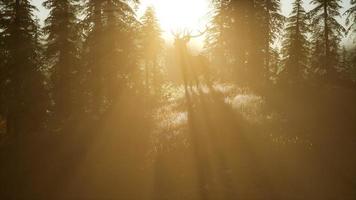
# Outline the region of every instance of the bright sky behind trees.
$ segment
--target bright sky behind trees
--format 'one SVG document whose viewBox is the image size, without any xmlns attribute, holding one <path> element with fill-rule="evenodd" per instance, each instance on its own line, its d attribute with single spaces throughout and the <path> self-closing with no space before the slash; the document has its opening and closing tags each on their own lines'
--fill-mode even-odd
<svg viewBox="0 0 356 200">
<path fill-rule="evenodd" d="M 171 31 L 175 31 L 186 28 L 189 29 L 195 29 L 194 31 L 202 30 L 206 25 L 210 19 L 209 14 L 211 9 L 210 0 L 145 0 L 141 0 L 140 8 L 139 6 L 138 11 L 138 16 L 142 16 L 148 5 L 149 6 L 153 6 L 156 11 L 158 20 L 160 21 L 161 27 L 163 31 L 163 35 L 166 40 L 172 40 Z M 292 5 L 293 0 L 281 0 L 282 9 L 282 13 L 287 16 L 288 16 L 291 11 Z M 48 15 L 48 11 L 43 8 L 41 4 L 42 4 L 43 0 L 33 0 L 35 4 L 39 10 L 39 17 L 41 21 Z M 341 14 L 350 6 L 350 0 L 343 0 Z M 305 0 L 305 5 L 306 11 L 313 7 L 310 4 L 310 0 Z M 192 42 L 197 46 L 201 46 L 203 43 L 201 38 Z M 343 24 L 344 19 L 340 19 Z M 189 4 L 189 6 L 185 5 Z"/>
<path fill-rule="evenodd" d="M 281 0 L 282 7 L 282 11 L 284 14 L 288 14 L 291 10 L 292 2 L 292 0 Z M 35 4 L 41 11 L 40 16 L 41 14 L 41 18 L 42 17 L 46 16 L 47 12 L 43 8 L 41 5 L 43 1 L 44 0 L 33 0 Z M 175 1 L 173 0 L 141 0 L 142 4 L 146 6 L 155 2 L 166 2 Z M 343 6 L 347 8 L 349 5 L 349 0 L 344 0 L 343 2 Z M 306 3 L 305 3 L 307 6 L 310 0 L 305 0 Z M 196 0 L 192 1 L 188 1 L 190 2 L 199 1 L 202 1 L 200 0 Z M 203 1 L 207 1 L 209 0 L 201 0 Z"/>
</svg>

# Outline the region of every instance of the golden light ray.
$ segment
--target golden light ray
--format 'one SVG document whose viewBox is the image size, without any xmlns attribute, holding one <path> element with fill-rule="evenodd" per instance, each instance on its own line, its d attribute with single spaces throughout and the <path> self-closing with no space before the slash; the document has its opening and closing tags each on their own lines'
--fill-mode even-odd
<svg viewBox="0 0 356 200">
<path fill-rule="evenodd" d="M 171 31 L 187 30 L 196 31 L 203 30 L 210 21 L 210 12 L 211 8 L 210 4 L 208 0 L 149 0 L 143 0 L 140 8 L 138 14 L 139 16 L 143 14 L 148 6 L 154 7 L 155 11 L 163 32 L 163 36 L 167 41 L 171 41 L 173 37 L 171 34 Z M 195 47 L 201 47 L 203 44 L 203 38 L 199 38 L 193 41 L 192 41 Z"/>
</svg>

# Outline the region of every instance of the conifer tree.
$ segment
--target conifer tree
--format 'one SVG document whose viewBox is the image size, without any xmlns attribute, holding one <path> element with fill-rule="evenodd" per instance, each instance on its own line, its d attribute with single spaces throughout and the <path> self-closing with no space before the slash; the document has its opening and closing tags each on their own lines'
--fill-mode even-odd
<svg viewBox="0 0 356 200">
<path fill-rule="evenodd" d="M 283 42 L 283 47 L 282 52 L 284 55 L 284 70 L 282 73 L 281 77 L 283 84 L 292 83 L 298 84 L 303 78 L 304 73 L 307 68 L 308 54 L 308 48 L 307 33 L 309 32 L 309 28 L 307 22 L 307 14 L 305 10 L 302 5 L 302 0 L 295 0 L 293 4 L 293 9 L 291 14 L 287 20 L 287 22 L 285 38 Z"/>
<path fill-rule="evenodd" d="M 350 64 L 349 68 L 349 72 L 351 80 L 355 86 L 356 82 L 356 47 L 354 47 L 354 48 L 350 50 L 350 54 L 349 63 Z"/>
<path fill-rule="evenodd" d="M 138 23 L 133 6 L 137 5 L 138 1 L 122 0 L 104 0 L 103 8 L 104 30 L 104 40 L 103 47 L 106 53 L 104 61 L 104 84 L 107 90 L 105 95 L 110 103 L 112 103 L 123 89 L 132 83 L 134 79 L 133 74 L 137 71 L 138 61 L 137 45 L 138 29 Z"/>
<path fill-rule="evenodd" d="M 257 26 L 261 26 L 260 29 L 263 34 L 261 43 L 263 43 L 264 60 L 265 74 L 264 76 L 268 79 L 271 61 L 270 55 L 273 51 L 271 46 L 272 46 L 275 40 L 280 33 L 284 21 L 284 17 L 280 13 L 280 0 L 257 0 L 255 8 L 257 9 Z"/>
<path fill-rule="evenodd" d="M 259 59 L 256 57 L 249 62 L 249 58 L 252 57 L 253 52 L 257 52 L 254 47 L 259 43 L 254 38 L 254 30 L 256 23 L 257 16 L 254 1 L 241 0 L 237 1 L 219 0 L 214 1 L 214 14 L 206 41 L 206 49 L 209 53 L 212 59 L 218 59 L 220 64 L 229 66 L 225 73 L 229 75 L 233 74 L 240 77 L 233 77 L 240 80 L 244 78 L 243 82 L 247 81 L 246 75 L 254 74 L 253 69 Z"/>
<path fill-rule="evenodd" d="M 344 14 L 346 15 L 346 25 L 348 26 L 347 30 L 349 33 L 353 31 L 356 31 L 356 0 L 350 0 L 351 6 Z"/>
<path fill-rule="evenodd" d="M 258 83 L 265 82 L 269 77 L 269 68 L 271 61 L 270 57 L 273 53 L 271 46 L 279 31 L 284 18 L 279 14 L 280 4 L 279 0 L 258 0 L 250 1 L 244 0 L 234 1 L 220 0 L 215 2 L 215 14 L 212 23 L 212 27 L 209 33 L 207 45 L 208 49 L 212 50 L 214 49 L 219 50 L 221 55 L 236 69 L 233 70 L 242 76 L 237 79 L 246 79 L 247 82 L 257 85 L 255 80 L 258 79 Z"/>
<path fill-rule="evenodd" d="M 4 117 L 6 108 L 5 107 L 5 103 L 6 97 L 5 93 L 6 87 L 6 81 L 8 77 L 7 71 L 5 67 L 6 67 L 6 54 L 5 41 L 5 37 L 3 31 L 6 26 L 5 11 L 5 6 L 4 1 L 0 1 L 0 117 Z"/>
<path fill-rule="evenodd" d="M 335 81 L 337 78 L 337 70 L 339 59 L 339 55 L 338 53 L 341 39 L 345 30 L 343 26 L 335 19 L 340 16 L 340 12 L 341 6 L 340 4 L 341 0 L 313 0 L 312 2 L 316 7 L 310 11 L 309 14 L 312 20 L 311 26 L 315 27 L 313 33 L 314 51 L 319 51 L 321 50 L 316 48 L 321 48 L 322 54 L 316 53 L 320 55 L 313 55 L 318 57 L 312 58 L 321 61 L 322 65 L 315 69 L 319 74 L 324 75 L 327 80 L 331 81 Z"/>
<path fill-rule="evenodd" d="M 93 113 L 98 111 L 100 109 L 102 98 L 102 94 L 101 90 L 102 86 L 102 79 L 101 64 L 103 55 L 102 42 L 103 25 L 102 16 L 102 0 L 88 0 L 85 1 L 83 14 L 84 18 L 83 22 L 85 29 L 85 39 L 83 53 L 83 60 L 82 65 L 85 66 L 84 75 L 84 85 L 86 86 L 84 90 L 84 96 L 87 101 L 85 104 L 87 110 L 89 110 Z"/>
<path fill-rule="evenodd" d="M 45 53 L 48 64 L 52 70 L 52 79 L 54 87 L 54 92 L 55 112 L 59 118 L 55 120 L 61 121 L 69 118 L 72 111 L 78 107 L 78 91 L 74 89 L 78 87 L 78 81 L 79 56 L 80 30 L 78 24 L 78 20 L 76 16 L 78 12 L 78 0 L 46 0 L 43 4 L 45 8 L 49 9 L 50 13 L 48 17 L 45 21 L 44 33 L 46 34 L 46 51 Z"/>
<path fill-rule="evenodd" d="M 231 30 L 231 7 L 228 1 L 224 0 L 214 0 L 213 2 L 214 8 L 213 12 L 213 16 L 207 32 L 204 47 L 206 52 L 209 56 L 211 60 L 216 62 L 220 66 L 216 69 L 219 69 L 220 74 L 225 76 L 230 74 L 231 68 L 226 66 L 233 63 L 227 58 L 232 54 L 230 46 L 232 42 L 229 43 L 227 36 L 234 31 Z M 245 56 L 239 56 L 240 60 L 236 61 L 236 62 L 244 63 Z M 244 54 L 244 46 L 240 43 L 239 47 L 243 52 L 240 54 Z M 236 39 L 235 37 L 230 39 Z"/>
<path fill-rule="evenodd" d="M 85 5 L 84 20 L 86 37 L 84 47 L 84 64 L 87 68 L 86 83 L 89 86 L 87 92 L 90 103 L 91 110 L 95 113 L 100 113 L 106 107 L 105 103 L 111 103 L 120 90 L 119 88 L 127 84 L 128 74 L 133 69 L 136 62 L 135 56 L 136 50 L 134 38 L 136 36 L 135 27 L 137 27 L 135 13 L 131 6 L 131 1 L 125 0 L 88 0 Z"/>
<path fill-rule="evenodd" d="M 141 20 L 142 26 L 141 24 L 142 50 L 143 54 L 143 58 L 145 65 L 145 74 L 146 78 L 145 83 L 147 92 L 149 93 L 151 87 L 156 93 L 158 89 L 157 81 L 159 74 L 158 67 L 159 55 L 162 49 L 163 39 L 162 41 L 160 27 L 154 11 L 153 7 L 148 7 L 146 11 Z"/>
<path fill-rule="evenodd" d="M 44 78 L 41 69 L 39 35 L 39 26 L 35 18 L 33 13 L 36 8 L 27 0 L 16 0 L 14 1 L 3 1 L 3 7 L 5 18 L 5 22 L 2 26 L 6 55 L 5 72 L 7 76 L 5 84 L 6 102 L 5 101 L 6 109 L 7 133 L 13 137 L 18 138 L 23 137 L 28 133 L 39 131 L 45 120 L 47 106 L 47 95 L 44 86 Z"/>
</svg>

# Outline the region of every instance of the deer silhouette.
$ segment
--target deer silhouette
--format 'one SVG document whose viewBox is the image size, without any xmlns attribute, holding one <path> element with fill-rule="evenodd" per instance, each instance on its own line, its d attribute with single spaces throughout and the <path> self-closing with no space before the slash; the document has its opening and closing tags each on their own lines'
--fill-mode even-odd
<svg viewBox="0 0 356 200">
<path fill-rule="evenodd" d="M 184 86 L 186 93 L 188 92 L 188 89 L 192 89 L 194 86 L 198 89 L 201 85 L 201 81 L 205 81 L 209 82 L 209 71 L 208 60 L 205 56 L 201 55 L 193 55 L 189 52 L 188 45 L 192 38 L 196 38 L 201 36 L 205 34 L 206 30 L 194 35 L 193 36 L 191 31 L 187 31 L 179 32 L 172 32 L 174 39 L 174 47 L 176 51 L 178 60 L 178 64 L 181 70 Z"/>
</svg>

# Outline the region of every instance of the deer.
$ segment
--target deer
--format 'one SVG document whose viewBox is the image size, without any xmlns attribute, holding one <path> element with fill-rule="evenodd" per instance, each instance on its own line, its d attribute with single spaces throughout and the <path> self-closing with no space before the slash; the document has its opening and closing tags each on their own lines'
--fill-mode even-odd
<svg viewBox="0 0 356 200">
<path fill-rule="evenodd" d="M 188 89 L 192 89 L 194 86 L 198 89 L 201 85 L 201 81 L 206 81 L 209 85 L 209 64 L 208 60 L 205 56 L 201 54 L 197 55 L 193 55 L 189 52 L 188 48 L 188 44 L 192 38 L 196 38 L 204 35 L 207 29 L 203 31 L 199 31 L 199 34 L 192 35 L 192 31 L 185 30 L 180 32 L 172 32 L 174 39 L 174 47 L 177 53 L 178 63 L 181 70 L 184 86 L 186 93 L 188 92 Z"/>
</svg>

